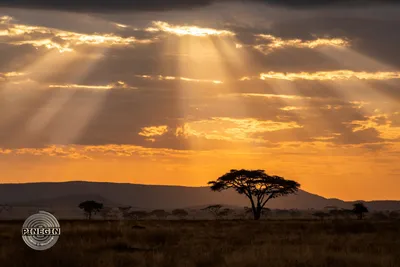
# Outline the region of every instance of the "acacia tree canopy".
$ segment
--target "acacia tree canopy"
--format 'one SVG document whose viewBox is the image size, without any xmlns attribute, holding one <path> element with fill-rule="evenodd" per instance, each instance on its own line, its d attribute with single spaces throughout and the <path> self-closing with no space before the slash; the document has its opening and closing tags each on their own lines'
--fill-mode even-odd
<svg viewBox="0 0 400 267">
<path fill-rule="evenodd" d="M 93 212 L 95 215 L 97 211 L 98 213 L 102 208 L 103 210 L 103 204 L 92 200 L 88 200 L 90 201 L 85 201 L 81 203 L 80 203 L 78 207 L 84 211 L 90 221 Z"/>
<path fill-rule="evenodd" d="M 234 169 L 220 177 L 215 181 L 208 182 L 208 184 L 213 191 L 222 191 L 231 188 L 237 192 L 246 196 L 250 201 L 255 221 L 259 219 L 263 208 L 270 199 L 295 193 L 299 190 L 300 184 L 295 181 L 287 180 L 282 177 L 273 175 L 273 176 L 266 174 L 264 170 L 244 170 L 246 169 L 236 170 Z"/>
</svg>

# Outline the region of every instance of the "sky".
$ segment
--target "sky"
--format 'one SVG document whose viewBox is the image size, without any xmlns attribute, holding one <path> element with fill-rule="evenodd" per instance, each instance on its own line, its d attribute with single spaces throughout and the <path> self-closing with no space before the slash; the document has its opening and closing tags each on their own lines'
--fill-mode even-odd
<svg viewBox="0 0 400 267">
<path fill-rule="evenodd" d="M 0 0 L 0 183 L 14 183 L 82 180 L 192 186 L 203 186 L 232 169 L 263 169 L 268 173 L 299 182 L 303 190 L 327 197 L 347 200 L 400 199 L 400 63 L 399 6 L 393 1 L 292 1 L 231 1 L 227 0 L 163 1 L 70 1 Z"/>
</svg>

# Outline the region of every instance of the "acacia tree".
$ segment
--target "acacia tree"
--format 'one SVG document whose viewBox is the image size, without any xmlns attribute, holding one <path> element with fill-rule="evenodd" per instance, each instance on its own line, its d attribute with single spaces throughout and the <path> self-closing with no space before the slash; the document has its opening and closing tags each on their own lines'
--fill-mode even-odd
<svg viewBox="0 0 400 267">
<path fill-rule="evenodd" d="M 96 214 L 98 212 L 102 209 L 103 209 L 103 204 L 95 201 L 89 200 L 91 201 L 85 201 L 81 203 L 80 203 L 78 207 L 83 210 L 88 219 L 90 220 L 92 216 L 92 214 Z"/>
<path fill-rule="evenodd" d="M 220 211 L 222 207 L 222 205 L 217 204 L 215 205 L 211 205 L 204 208 L 202 210 L 206 211 L 210 213 L 217 219 L 219 216 Z"/>
<path fill-rule="evenodd" d="M 150 215 L 148 212 L 140 210 L 136 210 L 138 211 L 133 211 L 129 212 L 128 217 L 133 219 L 136 220 L 140 220 L 145 218 Z"/>
<path fill-rule="evenodd" d="M 322 221 L 327 217 L 331 216 L 331 214 L 326 212 L 320 211 L 318 211 L 312 214 L 312 215 L 318 218 Z"/>
<path fill-rule="evenodd" d="M 358 203 L 353 204 L 353 210 L 352 210 L 354 214 L 356 214 L 358 219 L 361 220 L 363 219 L 364 215 L 364 213 L 368 213 L 368 211 L 367 207 L 365 207 L 363 203 L 360 202 Z"/>
<path fill-rule="evenodd" d="M 218 216 L 226 219 L 227 218 L 232 214 L 233 214 L 233 210 L 229 208 L 225 208 L 219 212 L 218 215 Z"/>
<path fill-rule="evenodd" d="M 265 205 L 270 199 L 295 193 L 299 190 L 300 184 L 294 181 L 285 179 L 279 176 L 271 176 L 266 174 L 264 170 L 248 170 L 242 169 L 240 170 L 232 170 L 220 177 L 215 181 L 208 182 L 212 191 L 222 191 L 230 188 L 235 189 L 237 193 L 245 195 L 250 200 L 252 213 L 255 220 L 260 219 L 262 210 Z"/>
<path fill-rule="evenodd" d="M 183 219 L 188 216 L 188 212 L 184 209 L 175 209 L 173 210 L 172 211 L 172 215 L 177 217 L 181 219 Z"/>
<path fill-rule="evenodd" d="M 170 214 L 164 210 L 162 209 L 158 209 L 154 210 L 149 214 L 154 215 L 159 219 L 166 219 Z"/>
</svg>

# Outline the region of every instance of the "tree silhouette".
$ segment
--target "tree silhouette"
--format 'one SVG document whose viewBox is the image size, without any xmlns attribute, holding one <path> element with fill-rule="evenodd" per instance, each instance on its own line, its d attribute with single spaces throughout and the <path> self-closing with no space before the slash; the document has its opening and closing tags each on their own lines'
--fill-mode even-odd
<svg viewBox="0 0 400 267">
<path fill-rule="evenodd" d="M 81 203 L 80 203 L 78 207 L 83 210 L 85 214 L 89 220 L 92 218 L 92 214 L 96 214 L 98 212 L 103 208 L 103 204 L 92 200 L 88 200 L 90 201 L 85 201 Z"/>
<path fill-rule="evenodd" d="M 172 211 L 172 215 L 177 217 L 181 219 L 184 219 L 187 215 L 188 217 L 188 212 L 184 209 L 175 209 Z"/>
<path fill-rule="evenodd" d="M 330 215 L 332 214 L 328 213 L 322 211 L 318 211 L 312 214 L 312 215 L 318 218 L 322 221 L 327 217 L 332 216 Z"/>
<path fill-rule="evenodd" d="M 130 217 L 130 212 L 131 206 L 127 206 L 125 207 L 118 207 L 118 208 L 121 213 L 123 218 L 126 219 Z"/>
<path fill-rule="evenodd" d="M 361 220 L 363 219 L 364 213 L 368 213 L 368 211 L 367 207 L 365 207 L 363 203 L 360 202 L 358 203 L 353 204 L 353 208 L 352 210 L 354 214 L 356 214 L 358 219 Z"/>
<path fill-rule="evenodd" d="M 117 219 L 119 214 L 118 215 L 119 210 L 112 207 L 103 207 L 100 211 L 100 215 L 102 216 L 104 220 Z"/>
<path fill-rule="evenodd" d="M 260 220 L 262 209 L 270 199 L 295 193 L 299 190 L 300 184 L 291 180 L 286 180 L 282 177 L 278 176 L 271 176 L 266 174 L 264 170 L 247 170 L 243 169 L 241 170 L 232 170 L 220 177 L 215 181 L 210 181 L 208 184 L 213 191 L 220 191 L 232 188 L 238 193 L 246 196 L 250 200 L 253 216 L 255 220 Z"/>
<path fill-rule="evenodd" d="M 168 217 L 168 215 L 170 215 L 169 213 L 162 209 L 155 209 L 157 210 L 153 210 L 151 213 L 151 215 L 155 215 L 158 219 L 164 219 Z"/>
<path fill-rule="evenodd" d="M 208 211 L 210 213 L 217 219 L 219 216 L 220 211 L 222 207 L 223 206 L 218 204 L 216 205 L 211 205 L 204 208 L 201 210 Z"/>
<path fill-rule="evenodd" d="M 222 217 L 226 218 L 228 217 L 232 214 L 233 214 L 234 211 L 231 209 L 229 208 L 225 208 L 218 213 L 218 217 Z"/>
<path fill-rule="evenodd" d="M 130 213 L 126 216 L 130 218 L 131 218 L 135 220 L 139 220 L 144 218 L 150 215 L 149 214 L 149 213 L 145 211 L 137 210 L 139 211 L 134 211 L 128 212 Z"/>
</svg>

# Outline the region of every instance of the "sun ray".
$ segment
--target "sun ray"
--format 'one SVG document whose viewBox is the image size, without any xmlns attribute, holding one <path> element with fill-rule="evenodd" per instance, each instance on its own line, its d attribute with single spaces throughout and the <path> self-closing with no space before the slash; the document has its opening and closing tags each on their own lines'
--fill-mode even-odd
<svg viewBox="0 0 400 267">
<path fill-rule="evenodd" d="M 235 38 L 233 34 L 227 31 L 212 29 L 204 29 L 193 26 L 170 26 L 158 24 L 160 30 L 170 33 L 167 37 L 164 55 L 177 57 L 178 62 L 177 71 L 180 77 L 186 77 L 190 79 L 179 79 L 179 94 L 182 116 L 181 124 L 176 129 L 175 135 L 179 138 L 183 138 L 187 143 L 190 149 L 200 150 L 205 149 L 207 140 L 201 137 L 196 137 L 191 130 L 191 123 L 196 126 L 196 130 L 200 132 L 206 132 L 206 135 L 213 134 L 207 131 L 214 130 L 202 123 L 196 123 L 204 112 L 214 112 L 208 108 L 214 109 L 218 107 L 204 107 L 198 105 L 198 87 L 195 87 L 193 81 L 204 81 L 202 87 L 202 96 L 234 93 L 235 89 L 229 81 L 234 79 L 232 70 L 245 68 L 246 61 L 241 54 L 236 54 Z M 234 96 L 229 101 L 229 106 L 221 106 L 217 109 L 224 110 L 228 111 L 234 109 L 234 114 L 238 117 L 246 117 L 246 108 L 239 97 Z M 194 166 L 202 164 L 200 160 L 193 156 L 190 166 Z M 229 145 L 229 149 L 235 149 L 235 142 Z M 221 47 L 226 52 L 221 54 Z M 215 105 L 216 103 L 208 103 L 208 105 Z M 220 132 L 225 130 L 223 128 L 219 128 Z M 247 153 L 245 148 L 242 152 Z"/>
<path fill-rule="evenodd" d="M 82 34 L 44 27 L 23 25 L 13 23 L 12 19 L 1 18 L 1 24 L 7 24 L 9 36 L 19 37 L 28 34 L 46 35 L 51 33 L 64 41 L 64 45 L 59 47 L 51 40 L 36 38 L 11 42 L 15 45 L 27 44 L 27 42 L 42 51 L 44 47 L 50 50 L 30 65 L 17 72 L 25 75 L 9 75 L 1 91 L 1 98 L 5 105 L 13 105 L 8 107 L 4 106 L 10 114 L 2 120 L 1 124 L 9 123 L 21 116 L 31 116 L 26 119 L 26 127 L 29 137 L 22 131 L 12 138 L 27 139 L 33 139 L 50 125 L 54 125 L 50 133 L 53 143 L 67 143 L 74 142 L 101 106 L 106 97 L 109 88 L 129 88 L 121 81 L 113 85 L 99 86 L 87 86 L 78 84 L 94 69 L 96 63 L 111 45 L 126 45 L 140 42 L 134 38 L 123 38 L 113 34 L 93 35 Z M 54 90 L 51 96 L 37 112 L 30 114 L 20 113 L 26 105 L 35 98 L 39 99 L 41 94 L 46 94 L 50 90 Z M 65 72 L 65 79 L 72 82 L 68 84 L 51 84 L 52 76 L 61 72 Z M 97 90 L 82 102 L 78 94 L 83 90 Z M 92 47 L 81 47 L 77 52 L 73 47 L 83 44 L 91 45 Z M 16 93 L 17 88 L 23 88 L 23 91 Z M 107 91 L 98 93 L 100 88 Z M 69 113 L 65 111 L 69 108 Z"/>
<path fill-rule="evenodd" d="M 47 78 L 52 75 L 53 69 L 48 67 L 57 65 L 57 72 L 65 68 L 78 58 L 77 53 L 61 54 L 55 50 L 51 50 L 42 57 L 33 63 L 18 71 L 21 73 L 26 73 L 26 75 L 9 77 L 5 84 L 2 87 L 0 91 L 0 97 L 3 101 L 3 106 L 8 112 L 7 117 L 0 121 L 0 125 L 10 121 L 20 114 L 21 110 L 27 103 L 31 101 L 33 97 L 44 93 L 43 90 L 37 90 L 41 88 L 40 81 L 46 81 Z M 24 93 L 16 93 L 15 90 L 23 88 Z"/>
<path fill-rule="evenodd" d="M 84 98 L 83 102 L 79 94 L 85 89 L 91 89 L 87 87 L 82 88 L 78 83 L 88 75 L 96 64 L 97 60 L 92 58 L 84 58 L 78 68 L 74 68 L 73 70 L 69 70 L 69 74 L 72 80 L 75 81 L 74 88 L 71 84 L 63 85 L 49 85 L 49 90 L 55 88 L 59 89 L 55 95 L 33 116 L 26 126 L 31 134 L 39 133 L 45 129 L 49 124 L 53 123 L 51 134 L 52 143 L 57 144 L 69 144 L 74 142 L 80 135 L 90 120 L 96 113 L 104 102 L 107 95 L 107 91 L 100 91 L 93 88 L 95 92 Z M 106 48 L 99 48 L 96 53 L 100 55 L 105 52 Z M 109 87 L 103 88 L 101 89 L 106 89 Z"/>
<path fill-rule="evenodd" d="M 332 48 L 324 47 L 317 50 L 328 58 L 336 61 L 343 65 L 344 67 L 359 70 L 366 70 L 375 73 L 375 79 L 383 82 L 387 84 L 393 84 L 398 86 L 397 80 L 400 79 L 400 71 L 393 67 L 377 60 L 360 53 L 350 48 L 337 48 L 339 47 Z M 398 110 L 399 102 L 384 93 L 380 92 L 378 88 L 374 88 L 371 84 L 365 81 L 369 79 L 353 79 L 348 82 L 335 81 L 333 87 L 338 88 L 342 88 L 343 93 L 352 101 L 363 101 L 367 96 L 369 100 L 373 100 L 374 105 L 363 105 L 362 110 L 369 115 L 373 114 L 377 106 L 382 109 L 394 111 Z M 363 88 L 363 93 L 362 95 L 356 92 L 353 88 Z"/>
</svg>

